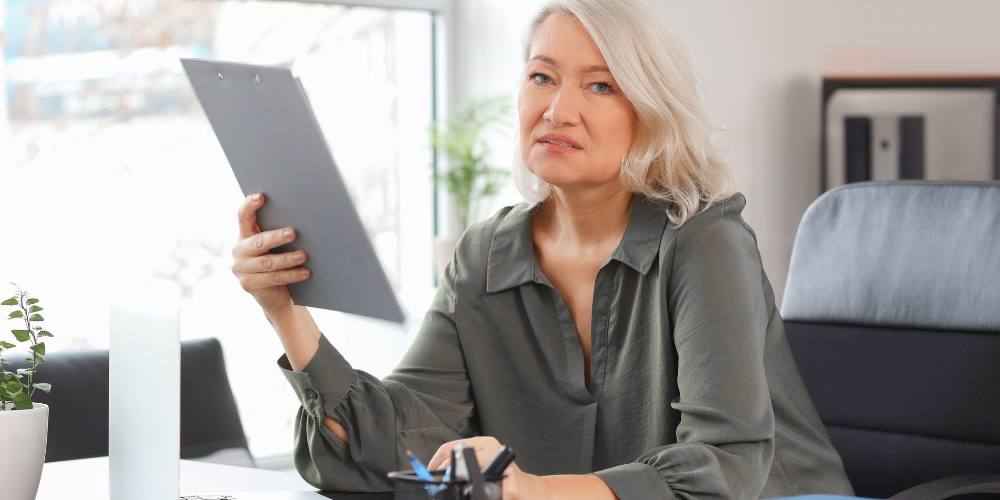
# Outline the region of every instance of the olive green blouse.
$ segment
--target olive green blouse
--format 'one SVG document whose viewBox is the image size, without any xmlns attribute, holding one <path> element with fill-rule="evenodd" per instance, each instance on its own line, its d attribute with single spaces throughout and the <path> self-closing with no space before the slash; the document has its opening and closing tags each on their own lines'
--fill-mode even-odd
<svg viewBox="0 0 1000 500">
<path fill-rule="evenodd" d="M 668 223 L 665 211 L 637 195 L 623 240 L 597 274 L 593 298 L 590 387 L 585 386 L 582 347 L 568 307 L 540 270 L 533 253 L 530 211 L 510 206 L 464 233 L 415 341 L 393 373 L 382 380 L 354 369 L 324 337 L 318 351 L 302 372 L 291 371 L 285 357 L 278 362 L 302 403 L 295 429 L 295 465 L 305 480 L 322 490 L 391 491 L 387 472 L 410 469 L 405 452 L 410 449 L 425 463 L 443 442 L 481 435 L 493 436 L 518 451 L 516 462 L 524 472 L 538 475 L 595 473 L 623 500 L 689 498 L 750 499 L 820 493 L 854 495 L 839 458 L 807 393 L 789 349 L 753 233 L 740 216 L 746 200 L 739 194 L 712 206 L 677 229 Z M 351 436 L 348 445 L 322 424 L 323 415 L 337 419 Z"/>
</svg>

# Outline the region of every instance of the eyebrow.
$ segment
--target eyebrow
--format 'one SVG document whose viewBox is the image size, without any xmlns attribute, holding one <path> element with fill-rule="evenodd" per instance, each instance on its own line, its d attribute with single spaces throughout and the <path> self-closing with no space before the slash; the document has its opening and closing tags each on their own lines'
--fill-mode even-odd
<svg viewBox="0 0 1000 500">
<path fill-rule="evenodd" d="M 591 65 L 583 68 L 581 72 L 583 74 L 602 72 L 610 73 L 609 68 L 605 65 Z M 529 60 L 538 60 L 557 68 L 559 67 L 555 60 L 547 56 L 541 55 L 536 55 Z"/>
</svg>

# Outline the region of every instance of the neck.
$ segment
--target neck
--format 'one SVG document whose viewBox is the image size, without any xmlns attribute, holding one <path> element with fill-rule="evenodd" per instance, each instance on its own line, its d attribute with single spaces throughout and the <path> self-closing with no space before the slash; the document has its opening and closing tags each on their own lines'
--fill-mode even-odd
<svg viewBox="0 0 1000 500">
<path fill-rule="evenodd" d="M 536 216 L 536 220 L 549 235 L 558 240 L 582 246 L 601 245 L 611 239 L 617 242 L 621 237 L 627 225 L 631 209 L 632 194 L 621 188 L 617 184 L 587 191 L 575 190 L 553 186 L 552 197 L 541 206 Z"/>
</svg>

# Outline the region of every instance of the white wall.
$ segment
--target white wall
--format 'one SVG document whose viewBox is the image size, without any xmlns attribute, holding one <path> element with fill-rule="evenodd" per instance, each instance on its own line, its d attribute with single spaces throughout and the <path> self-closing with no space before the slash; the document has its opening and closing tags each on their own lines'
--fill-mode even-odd
<svg viewBox="0 0 1000 500">
<path fill-rule="evenodd" d="M 717 139 L 729 154 L 741 180 L 741 190 L 749 199 L 745 217 L 756 232 L 765 267 L 780 303 L 794 235 L 804 210 L 819 194 L 821 80 L 824 75 L 873 74 L 987 74 L 1000 75 L 1000 1 L 989 0 L 649 0 L 679 29 L 698 63 L 705 85 L 710 109 L 719 124 L 728 127 Z M 461 49 L 452 55 L 451 67 L 461 75 L 453 80 L 453 100 L 485 93 L 507 92 L 514 95 L 521 71 L 520 38 L 530 18 L 542 0 L 456 0 Z M 510 191 L 498 205 L 518 200 Z"/>
</svg>

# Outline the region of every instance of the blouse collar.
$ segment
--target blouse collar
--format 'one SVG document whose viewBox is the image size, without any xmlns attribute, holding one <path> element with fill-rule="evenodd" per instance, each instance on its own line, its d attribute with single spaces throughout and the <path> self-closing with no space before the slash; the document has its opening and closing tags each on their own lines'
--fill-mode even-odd
<svg viewBox="0 0 1000 500">
<path fill-rule="evenodd" d="M 531 210 L 526 209 L 526 204 L 522 203 L 515 206 L 507 212 L 495 231 L 490 247 L 487 276 L 487 292 L 497 292 L 529 282 L 549 284 L 535 262 L 531 232 Z M 660 242 L 668 220 L 666 212 L 655 203 L 642 195 L 636 194 L 633 199 L 629 222 L 620 244 L 609 258 L 626 264 L 644 275 L 648 272 L 659 250 Z"/>
</svg>

